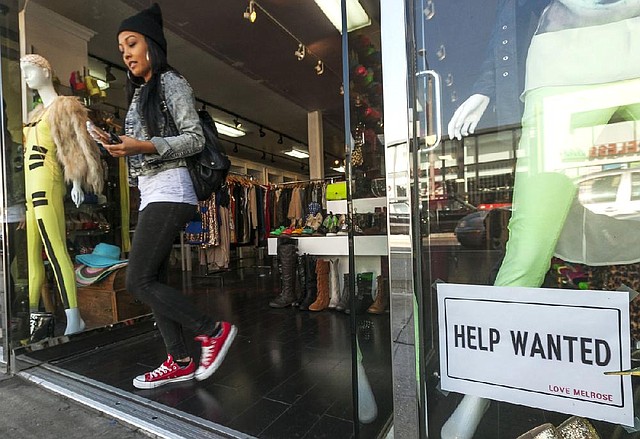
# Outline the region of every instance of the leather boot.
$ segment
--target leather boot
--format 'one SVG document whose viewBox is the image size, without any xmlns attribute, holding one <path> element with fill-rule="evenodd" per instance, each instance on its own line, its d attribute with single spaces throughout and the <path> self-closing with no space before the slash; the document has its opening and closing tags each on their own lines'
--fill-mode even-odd
<svg viewBox="0 0 640 439">
<path fill-rule="evenodd" d="M 336 311 L 343 311 L 349 314 L 350 300 L 351 295 L 349 287 L 349 273 L 345 273 L 343 276 L 343 284 L 342 293 L 340 294 L 340 298 L 336 306 Z"/>
<path fill-rule="evenodd" d="M 375 300 L 371 306 L 367 310 L 368 313 L 373 314 L 383 314 L 388 308 L 389 304 L 389 300 L 388 281 L 381 274 L 377 278 L 377 292 Z"/>
<path fill-rule="evenodd" d="M 317 289 L 316 264 L 317 258 L 311 255 L 307 255 L 306 272 L 306 294 L 300 304 L 299 309 L 302 310 L 308 310 L 309 306 L 314 303 L 317 297 Z"/>
<path fill-rule="evenodd" d="M 330 259 L 330 301 L 328 305 L 329 309 L 335 309 L 340 299 L 340 286 L 339 263 L 339 259 Z"/>
<path fill-rule="evenodd" d="M 326 260 L 318 259 L 316 264 L 317 286 L 317 298 L 309 307 L 309 311 L 321 311 L 327 309 L 330 301 L 329 295 L 330 295 L 329 277 L 330 267 L 330 262 Z"/>
<path fill-rule="evenodd" d="M 303 255 L 299 255 L 297 259 L 296 270 L 297 274 L 296 285 L 296 299 L 292 306 L 298 307 L 306 294 L 306 269 L 305 269 L 307 254 Z"/>
<path fill-rule="evenodd" d="M 268 305 L 273 308 L 284 308 L 294 303 L 295 299 L 295 286 L 297 251 L 297 241 L 290 239 L 282 238 L 278 240 L 278 257 L 282 266 L 281 283 L 281 293 L 273 300 Z"/>
<path fill-rule="evenodd" d="M 32 312 L 30 315 L 30 334 L 29 343 L 34 343 L 45 339 L 46 338 L 54 336 L 54 317 L 52 313 L 48 312 Z"/>
</svg>

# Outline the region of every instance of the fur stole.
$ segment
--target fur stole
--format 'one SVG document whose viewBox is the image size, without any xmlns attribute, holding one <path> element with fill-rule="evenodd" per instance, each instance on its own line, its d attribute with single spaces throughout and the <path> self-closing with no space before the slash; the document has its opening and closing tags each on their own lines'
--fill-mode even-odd
<svg viewBox="0 0 640 439">
<path fill-rule="evenodd" d="M 101 193 L 103 186 L 103 174 L 99 149 L 87 131 L 86 124 L 88 117 L 88 111 L 78 98 L 70 96 L 58 96 L 48 108 L 48 120 L 52 137 L 57 149 L 57 158 L 63 169 L 66 182 L 80 181 L 84 190 L 97 194 Z M 46 109 L 40 105 L 32 113 L 29 119 L 33 121 L 40 117 Z"/>
</svg>

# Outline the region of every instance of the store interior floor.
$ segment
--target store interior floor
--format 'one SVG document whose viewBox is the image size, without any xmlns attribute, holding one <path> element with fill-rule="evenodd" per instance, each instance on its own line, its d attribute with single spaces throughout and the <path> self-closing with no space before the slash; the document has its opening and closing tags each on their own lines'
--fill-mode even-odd
<svg viewBox="0 0 640 439">
<path fill-rule="evenodd" d="M 300 311 L 296 308 L 272 309 L 267 304 L 279 291 L 278 271 L 269 264 L 269 257 L 261 261 L 242 261 L 243 268 L 238 267 L 214 276 L 200 277 L 194 263 L 194 273 L 183 272 L 177 266 L 171 275 L 171 283 L 186 292 L 201 309 L 217 318 L 229 321 L 238 326 L 238 335 L 220 369 L 208 380 L 201 382 L 194 381 L 163 386 L 152 390 L 137 390 L 132 385 L 132 377 L 157 367 L 166 357 L 164 346 L 157 330 L 147 332 L 103 347 L 53 362 L 56 366 L 250 435 L 262 438 L 349 438 L 353 436 L 350 317 L 346 314 L 328 310 L 317 312 Z M 375 438 L 383 431 L 392 413 L 389 325 L 389 313 L 382 315 L 365 315 L 359 317 L 358 334 L 365 369 L 378 406 L 378 416 L 372 423 L 360 425 L 360 437 Z M 196 353 L 199 348 L 194 341 L 193 349 Z"/>
</svg>

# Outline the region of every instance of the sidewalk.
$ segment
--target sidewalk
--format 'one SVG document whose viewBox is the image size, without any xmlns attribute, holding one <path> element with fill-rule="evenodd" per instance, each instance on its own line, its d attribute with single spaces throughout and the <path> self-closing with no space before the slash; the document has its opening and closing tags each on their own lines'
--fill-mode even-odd
<svg viewBox="0 0 640 439">
<path fill-rule="evenodd" d="M 3 437 L 15 439 L 30 438 L 45 439 L 49 438 L 82 439 L 90 438 L 94 439 L 103 438 L 131 439 L 155 437 L 144 432 L 127 426 L 96 411 L 92 410 L 73 401 L 48 391 L 19 377 L 0 374 L 0 431 Z"/>
</svg>

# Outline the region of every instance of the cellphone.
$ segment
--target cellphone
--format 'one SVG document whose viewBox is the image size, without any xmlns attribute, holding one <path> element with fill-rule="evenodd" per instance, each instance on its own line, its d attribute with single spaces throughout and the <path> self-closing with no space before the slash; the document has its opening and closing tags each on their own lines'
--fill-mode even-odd
<svg viewBox="0 0 640 439">
<path fill-rule="evenodd" d="M 110 140 L 109 144 L 117 144 L 122 143 L 121 138 L 120 140 L 119 136 L 112 132 L 109 132 L 109 136 Z"/>
</svg>

